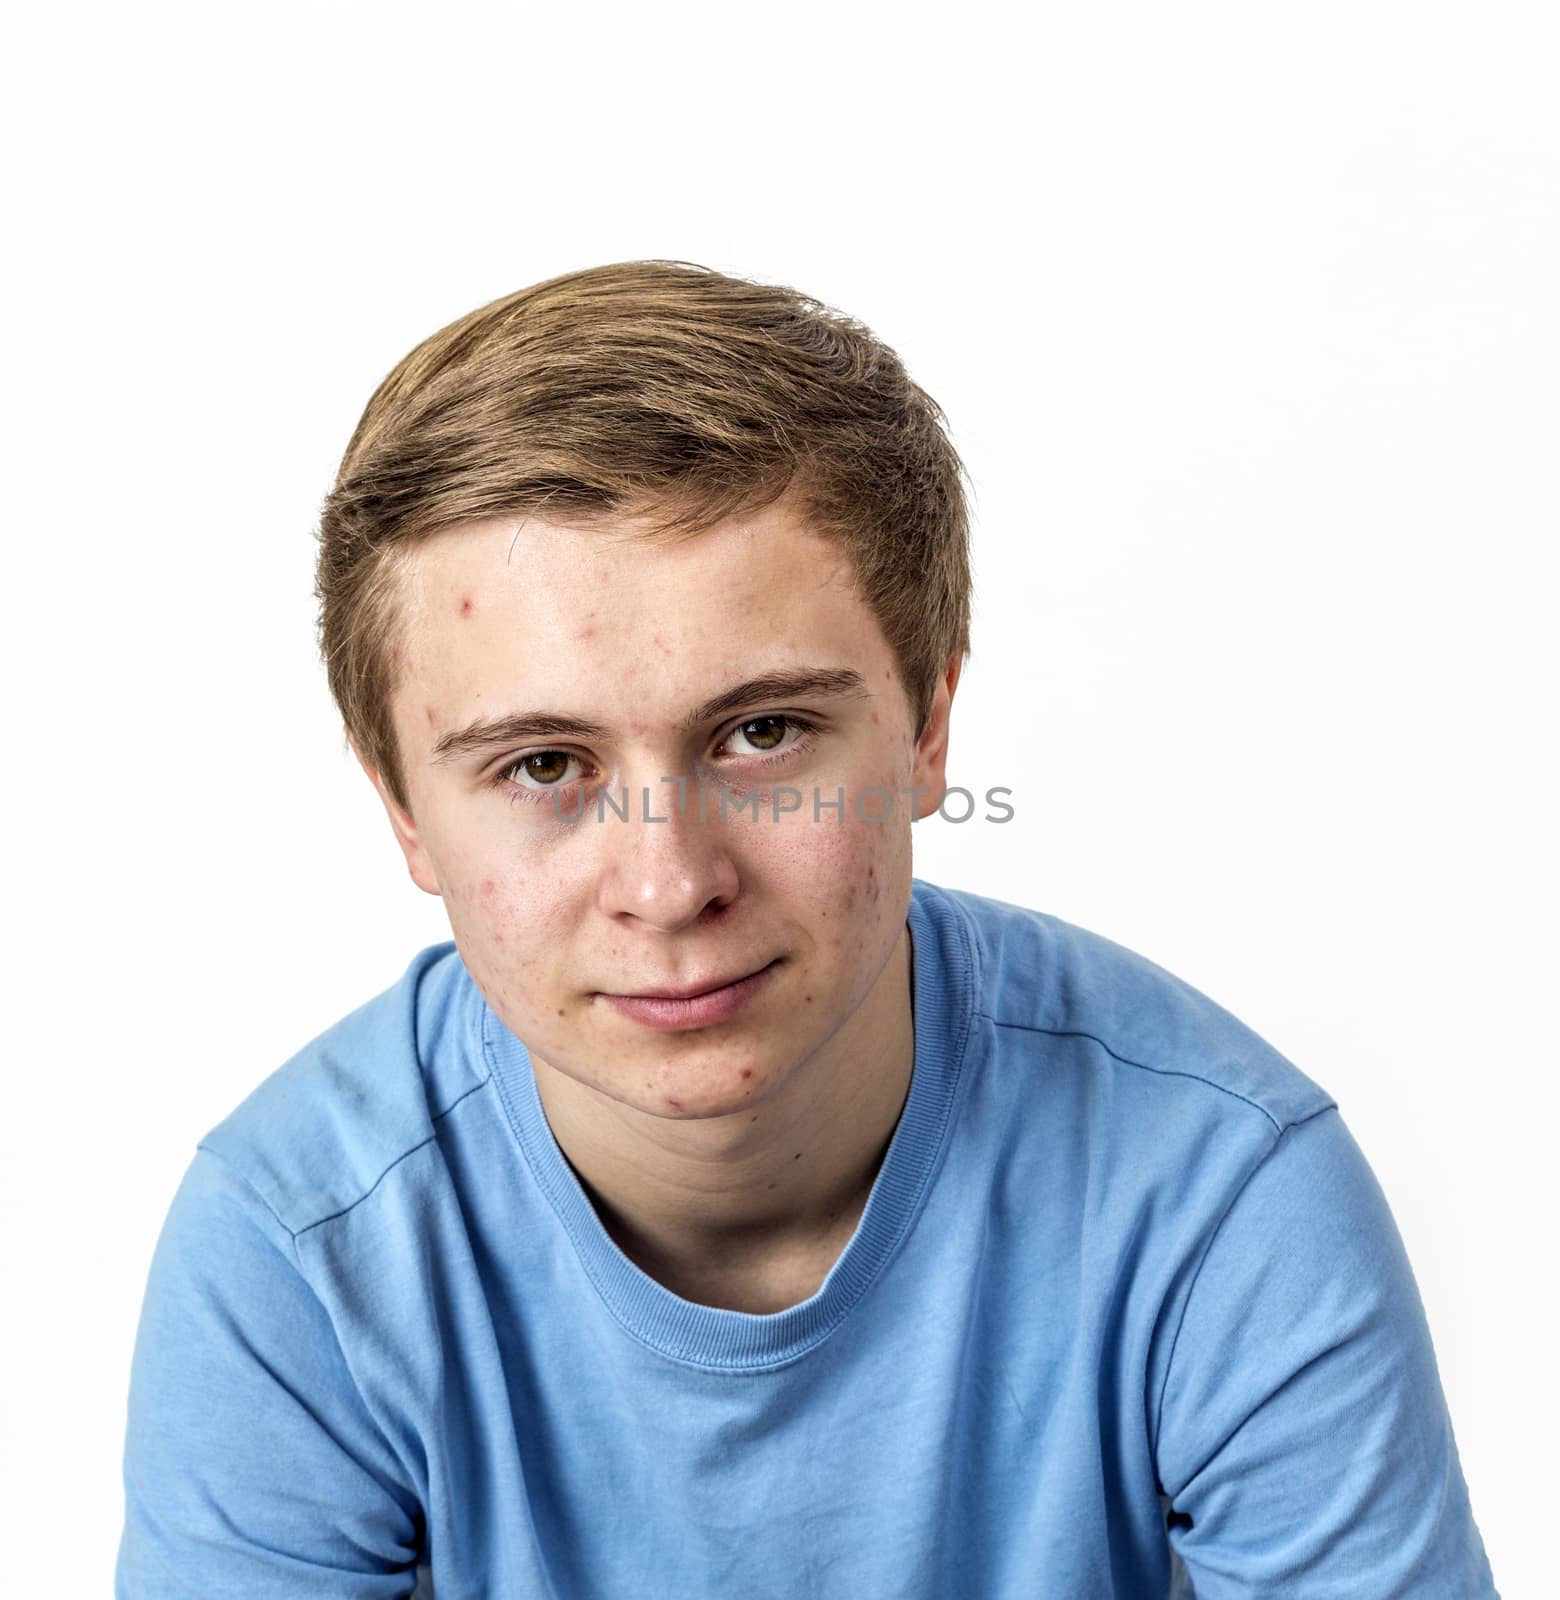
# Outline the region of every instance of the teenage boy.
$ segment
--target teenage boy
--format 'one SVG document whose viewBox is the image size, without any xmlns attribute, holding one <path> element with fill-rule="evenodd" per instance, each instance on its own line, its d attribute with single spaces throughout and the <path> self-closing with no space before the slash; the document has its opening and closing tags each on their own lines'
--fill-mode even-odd
<svg viewBox="0 0 1560 1600">
<path fill-rule="evenodd" d="M 350 443 L 321 525 L 322 640 L 332 690 L 418 887 L 444 898 L 454 937 L 287 1063 L 199 1143 L 157 1246 L 133 1365 L 119 1596 L 321 1597 L 812 1597 L 1201 1596 L 1484 1596 L 1492 1593 L 1414 1280 L 1385 1200 L 1329 1095 L 1212 1001 L 1134 953 L 1050 916 L 911 881 L 911 824 L 943 799 L 950 711 L 968 642 L 969 580 L 960 468 L 933 403 L 867 330 L 798 294 L 675 263 L 634 263 L 567 275 L 479 310 L 423 343 L 379 387 Z"/>
</svg>

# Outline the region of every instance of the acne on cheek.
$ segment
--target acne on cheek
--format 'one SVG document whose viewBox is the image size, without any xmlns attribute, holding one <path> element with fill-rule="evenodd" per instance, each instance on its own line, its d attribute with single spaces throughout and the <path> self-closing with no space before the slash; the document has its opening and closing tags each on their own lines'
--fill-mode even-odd
<svg viewBox="0 0 1560 1600">
<path fill-rule="evenodd" d="M 833 895 L 818 907 L 821 953 L 829 966 L 847 967 L 859 959 L 863 942 L 874 946 L 891 935 L 889 913 L 894 897 L 900 876 L 908 877 L 908 841 L 900 838 L 901 827 L 896 821 L 878 825 L 848 822 L 838 827 L 827 821 L 816 825 L 810 816 L 798 830 L 800 850 L 805 850 L 807 877 L 833 887 Z"/>
<path fill-rule="evenodd" d="M 495 946 L 504 946 L 507 942 L 507 938 L 503 930 L 501 917 L 493 915 L 499 896 L 498 886 L 494 880 L 489 878 L 481 881 L 478 890 L 478 900 L 484 911 L 484 919 L 491 939 Z"/>
<path fill-rule="evenodd" d="M 484 946 L 501 956 L 504 978 L 519 977 L 538 964 L 535 955 L 525 953 L 541 947 L 535 942 L 537 905 L 546 906 L 545 896 L 539 902 L 533 893 L 523 894 L 520 882 L 509 877 L 480 876 L 475 873 L 469 879 L 459 874 L 455 880 L 462 887 L 446 894 L 447 910 L 464 946 L 476 950 Z M 529 904 L 533 914 L 524 918 L 521 911 Z"/>
</svg>

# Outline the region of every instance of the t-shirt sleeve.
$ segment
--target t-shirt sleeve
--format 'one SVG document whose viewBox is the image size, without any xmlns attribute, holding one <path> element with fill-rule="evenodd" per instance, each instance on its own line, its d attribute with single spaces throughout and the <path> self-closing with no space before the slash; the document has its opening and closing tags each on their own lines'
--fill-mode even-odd
<svg viewBox="0 0 1560 1600">
<path fill-rule="evenodd" d="M 1287 1128 L 1232 1202 L 1206 1249 L 1180 1318 L 1162 1392 L 1155 1448 L 1160 1481 L 1169 1500 L 1167 1537 L 1198 1600 L 1285 1594 L 1312 1600 L 1480 1599 L 1497 1594 L 1481 1539 L 1474 1522 L 1420 1296 L 1395 1221 L 1361 1151 L 1334 1107 Z"/>
<path fill-rule="evenodd" d="M 202 1148 L 183 1177 L 154 1251 L 132 1362 L 124 1468 L 125 1518 L 116 1571 L 116 1600 L 210 1600 L 388 1600 L 413 1594 L 421 1515 L 396 1457 L 364 1406 L 323 1306 L 299 1270 L 292 1236 L 257 1195 L 218 1157 Z"/>
</svg>

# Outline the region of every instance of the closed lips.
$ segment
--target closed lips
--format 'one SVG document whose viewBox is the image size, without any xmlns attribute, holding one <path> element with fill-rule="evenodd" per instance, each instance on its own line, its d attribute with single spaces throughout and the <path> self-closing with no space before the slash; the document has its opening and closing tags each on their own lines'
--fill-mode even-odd
<svg viewBox="0 0 1560 1600">
<path fill-rule="evenodd" d="M 728 987 L 765 970 L 775 962 L 770 962 L 753 969 L 739 972 L 728 977 L 684 987 L 667 987 L 651 988 L 632 991 L 602 991 L 630 999 L 653 999 L 682 1000 L 691 999 Z"/>
</svg>

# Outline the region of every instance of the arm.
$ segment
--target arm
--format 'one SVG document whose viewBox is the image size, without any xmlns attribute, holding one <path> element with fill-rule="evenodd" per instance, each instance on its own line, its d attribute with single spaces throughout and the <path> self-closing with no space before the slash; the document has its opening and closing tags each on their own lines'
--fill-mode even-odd
<svg viewBox="0 0 1560 1600">
<path fill-rule="evenodd" d="M 198 1150 L 173 1201 L 154 1254 L 133 1358 L 124 1471 L 127 1508 L 116 1574 L 116 1600 L 155 1600 L 220 1595 L 230 1600 L 400 1600 L 412 1593 L 421 1514 L 399 1463 L 363 1406 L 328 1317 L 298 1269 L 291 1234 L 219 1157 Z"/>
<path fill-rule="evenodd" d="M 1273 1594 L 1358 1600 L 1482 1600 L 1497 1593 L 1471 1510 L 1420 1297 L 1396 1225 L 1363 1155 L 1334 1108 L 1287 1128 L 1232 1202 L 1208 1245 L 1179 1320 L 1160 1403 L 1155 1462 L 1171 1507 L 1168 1537 L 1201 1600 Z"/>
</svg>

